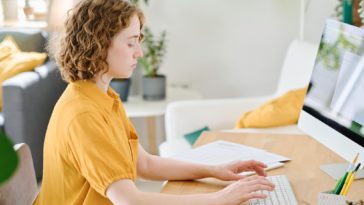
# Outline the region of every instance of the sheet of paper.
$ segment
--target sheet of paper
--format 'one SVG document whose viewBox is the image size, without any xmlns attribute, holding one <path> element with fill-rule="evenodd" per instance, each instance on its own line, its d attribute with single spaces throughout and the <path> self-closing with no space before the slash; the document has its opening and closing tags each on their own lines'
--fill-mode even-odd
<svg viewBox="0 0 364 205">
<path fill-rule="evenodd" d="M 267 171 L 278 168 L 284 166 L 284 163 L 278 162 L 273 162 L 271 163 L 266 163 L 267 167 L 267 168 L 264 169 Z M 246 172 L 241 172 L 240 175 L 247 176 L 255 174 L 257 174 L 253 171 L 248 171 Z"/>
<path fill-rule="evenodd" d="M 197 163 L 212 165 L 216 165 L 238 160 L 255 160 L 260 161 L 267 164 L 269 163 L 285 161 L 289 160 L 288 158 L 272 153 L 265 151 L 265 150 L 252 147 L 230 142 L 219 140 L 199 147 L 179 155 L 173 158 L 181 160 Z"/>
<path fill-rule="evenodd" d="M 265 151 L 267 152 L 258 153 L 254 154 L 251 159 L 252 159 L 266 163 L 281 162 L 289 161 L 290 159 L 286 157 L 273 153 L 269 152 Z"/>
</svg>

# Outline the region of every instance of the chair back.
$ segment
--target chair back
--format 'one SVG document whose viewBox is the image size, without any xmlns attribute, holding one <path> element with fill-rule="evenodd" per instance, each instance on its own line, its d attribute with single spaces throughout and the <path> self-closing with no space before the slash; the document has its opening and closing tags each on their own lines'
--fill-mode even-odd
<svg viewBox="0 0 364 205">
<path fill-rule="evenodd" d="M 314 65 L 318 49 L 318 46 L 304 41 L 299 40 L 295 40 L 291 42 L 291 43 L 287 51 L 283 64 L 278 85 L 275 95 L 276 97 L 290 90 L 295 89 L 301 88 L 305 86 L 309 83 L 312 72 Z"/>
<path fill-rule="evenodd" d="M 36 179 L 32 157 L 30 149 L 28 145 L 24 143 L 15 144 L 14 148 L 19 156 L 19 162 L 17 170 L 14 174 L 4 185 L 0 186 L 0 205 L 28 205 L 32 204 L 36 196 L 37 192 L 37 184 Z"/>
</svg>

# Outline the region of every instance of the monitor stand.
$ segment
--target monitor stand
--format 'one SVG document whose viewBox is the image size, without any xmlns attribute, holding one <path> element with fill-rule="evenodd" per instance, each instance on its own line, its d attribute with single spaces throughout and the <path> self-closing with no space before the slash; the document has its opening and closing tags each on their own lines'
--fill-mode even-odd
<svg viewBox="0 0 364 205">
<path fill-rule="evenodd" d="M 337 180 L 343 176 L 347 170 L 349 163 L 338 163 L 334 164 L 326 164 L 321 166 L 320 169 L 329 175 L 336 180 Z M 359 169 L 356 174 L 355 177 L 355 179 L 363 179 L 364 177 L 364 171 L 363 169 Z"/>
</svg>

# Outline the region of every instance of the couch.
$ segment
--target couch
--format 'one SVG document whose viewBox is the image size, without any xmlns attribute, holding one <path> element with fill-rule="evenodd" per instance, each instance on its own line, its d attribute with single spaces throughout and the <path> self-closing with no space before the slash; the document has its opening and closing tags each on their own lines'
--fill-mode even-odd
<svg viewBox="0 0 364 205">
<path fill-rule="evenodd" d="M 34 163 L 35 170 L 38 182 L 42 176 L 43 154 L 43 146 L 45 134 L 49 119 L 55 104 L 65 88 L 66 84 L 61 78 L 60 74 L 54 61 L 47 59 L 44 64 L 36 68 L 32 71 L 21 73 L 7 80 L 2 84 L 3 94 L 3 109 L 0 115 L 0 127 L 9 137 L 15 143 L 27 143 L 32 151 L 32 156 Z M 12 29 L 4 27 L 0 29 L 0 42 L 7 35 L 12 35 L 22 51 L 29 52 L 29 51 L 44 52 L 47 40 L 47 33 L 41 31 L 37 29 Z"/>
<path fill-rule="evenodd" d="M 207 126 L 212 130 L 222 130 L 228 132 L 256 132 L 279 133 L 295 134 L 302 133 L 295 125 L 280 127 L 265 129 L 245 129 L 233 130 L 235 123 L 244 112 L 254 109 L 265 102 L 286 92 L 289 90 L 303 87 L 309 83 L 309 79 L 313 68 L 318 47 L 306 42 L 298 40 L 294 40 L 289 47 L 286 54 L 281 71 L 277 89 L 275 92 L 269 95 L 254 97 L 222 99 L 211 99 L 184 101 L 170 103 L 167 107 L 165 117 L 166 139 L 159 147 L 159 154 L 164 157 L 172 157 L 180 153 L 191 149 L 191 145 L 184 139 L 184 135 Z"/>
</svg>

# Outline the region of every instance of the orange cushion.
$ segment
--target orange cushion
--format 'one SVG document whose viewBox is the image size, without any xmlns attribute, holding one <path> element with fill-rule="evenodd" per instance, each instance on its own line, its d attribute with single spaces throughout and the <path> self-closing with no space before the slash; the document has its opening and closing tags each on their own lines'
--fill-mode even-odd
<svg viewBox="0 0 364 205">
<path fill-rule="evenodd" d="M 307 91 L 307 87 L 299 89 L 290 91 L 285 94 L 262 105 L 255 110 L 244 113 L 236 123 L 236 128 L 264 128 L 280 126 L 294 124 L 298 122 L 299 115 L 302 108 L 305 95 Z"/>
</svg>

